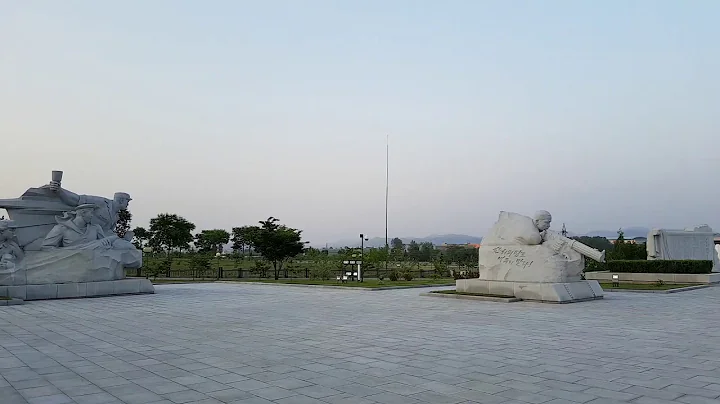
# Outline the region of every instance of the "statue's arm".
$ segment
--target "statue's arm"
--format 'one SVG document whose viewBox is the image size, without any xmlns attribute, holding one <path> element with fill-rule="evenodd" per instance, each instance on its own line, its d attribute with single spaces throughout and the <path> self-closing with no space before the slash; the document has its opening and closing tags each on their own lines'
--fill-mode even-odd
<svg viewBox="0 0 720 404">
<path fill-rule="evenodd" d="M 42 244 L 41 249 L 45 250 L 60 247 L 62 242 L 63 232 L 63 226 L 57 225 L 51 230 L 45 238 Z"/>
<path fill-rule="evenodd" d="M 80 196 L 74 193 L 69 191 L 62 188 L 57 189 L 57 194 L 62 201 L 66 204 L 73 207 L 77 206 L 81 204 L 80 200 Z"/>
<path fill-rule="evenodd" d="M 11 250 L 13 251 L 13 255 L 16 257 L 17 261 L 20 261 L 24 258 L 25 254 L 23 250 L 17 244 L 13 243 L 11 245 Z"/>
</svg>

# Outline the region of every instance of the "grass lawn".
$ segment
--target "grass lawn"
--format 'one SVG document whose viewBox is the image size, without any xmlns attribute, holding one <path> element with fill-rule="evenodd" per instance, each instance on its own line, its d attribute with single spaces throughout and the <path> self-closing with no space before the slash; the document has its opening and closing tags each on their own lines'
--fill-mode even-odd
<svg viewBox="0 0 720 404">
<path fill-rule="evenodd" d="M 386 287 L 409 286 L 438 285 L 455 285 L 454 279 L 420 279 L 409 281 L 402 280 L 394 281 L 385 280 L 381 281 L 376 279 L 366 279 L 362 282 L 353 281 L 342 283 L 335 280 L 322 280 L 300 279 L 281 279 L 277 280 L 271 279 L 249 279 L 245 280 L 237 279 L 232 282 L 254 282 L 271 283 L 290 284 L 313 285 L 339 286 L 346 287 L 381 288 Z"/>
<path fill-rule="evenodd" d="M 12 300 L 12 298 L 4 296 L 0 296 L 0 300 Z"/>
<path fill-rule="evenodd" d="M 467 293 L 468 292 L 458 292 L 455 290 L 444 290 L 440 291 L 434 291 L 430 293 L 445 294 L 463 295 L 472 296 L 492 297 L 503 298 L 512 298 L 512 296 L 499 295 L 489 294 Z"/>
<path fill-rule="evenodd" d="M 223 279 L 224 282 L 236 282 L 240 283 L 244 282 L 310 285 L 340 286 L 345 287 L 380 288 L 386 287 L 409 286 L 456 285 L 454 279 L 433 279 L 425 278 L 409 281 L 401 280 L 395 281 L 371 279 L 365 279 L 364 282 L 348 282 L 342 283 L 335 280 L 290 279 L 281 279 L 277 280 L 271 279 Z M 212 279 L 205 280 L 197 279 L 183 279 L 161 278 L 154 279 L 150 278 L 153 284 L 174 284 L 197 283 L 207 283 L 216 282 Z"/>
<path fill-rule="evenodd" d="M 625 282 L 620 282 L 618 287 L 613 287 L 611 282 L 605 283 L 599 283 L 603 289 L 615 289 L 638 290 L 665 290 L 688 287 L 693 286 L 700 286 L 696 284 L 665 284 L 661 285 L 653 284 L 629 283 Z"/>
</svg>

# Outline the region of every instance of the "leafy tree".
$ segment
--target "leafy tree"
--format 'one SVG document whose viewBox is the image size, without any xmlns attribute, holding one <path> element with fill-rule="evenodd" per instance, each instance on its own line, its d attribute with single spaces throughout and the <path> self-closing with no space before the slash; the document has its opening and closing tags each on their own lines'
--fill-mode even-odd
<svg viewBox="0 0 720 404">
<path fill-rule="evenodd" d="M 236 252 L 240 252 L 244 254 L 245 248 L 249 246 L 249 239 L 251 238 L 249 235 L 249 229 L 253 226 L 243 226 L 241 227 L 233 227 L 231 231 L 231 235 L 232 249 Z"/>
<path fill-rule="evenodd" d="M 393 259 L 397 260 L 401 260 L 399 259 L 404 256 L 405 252 L 404 243 L 402 242 L 404 241 L 399 238 L 393 238 L 391 241 L 390 252 L 393 257 Z"/>
<path fill-rule="evenodd" d="M 116 222 L 114 230 L 118 237 L 123 238 L 130 229 L 130 224 L 132 217 L 131 213 L 126 209 L 121 209 L 118 213 L 118 221 Z"/>
<path fill-rule="evenodd" d="M 609 251 L 613 249 L 613 245 L 607 238 L 598 236 L 593 237 L 585 236 L 581 236 L 572 238 L 584 244 L 596 249 L 600 251 Z"/>
<path fill-rule="evenodd" d="M 144 227 L 137 227 L 133 230 L 134 236 L 132 243 L 139 249 L 142 249 L 149 239 L 150 239 L 151 235 Z"/>
<path fill-rule="evenodd" d="M 215 229 L 211 230 L 204 230 L 195 235 L 195 245 L 199 250 L 201 252 L 211 252 L 222 253 L 223 246 L 228 243 L 230 239 L 230 235 L 226 230 L 220 229 Z"/>
<path fill-rule="evenodd" d="M 412 240 L 408 246 L 407 255 L 410 261 L 417 263 L 420 262 L 421 258 L 421 253 L 420 246 L 416 241 Z"/>
<path fill-rule="evenodd" d="M 234 227 L 232 230 L 232 247 L 234 251 L 242 251 L 244 254 L 245 248 L 253 248 L 253 243 L 254 237 L 257 232 L 258 228 L 257 226 L 244 226 L 240 227 Z"/>
<path fill-rule="evenodd" d="M 448 264 L 442 260 L 442 257 L 438 257 L 433 261 L 433 265 L 434 269 L 433 278 L 443 278 L 448 276 L 449 275 L 448 268 Z"/>
<path fill-rule="evenodd" d="M 275 279 L 278 279 L 284 263 L 290 258 L 294 257 L 303 252 L 305 246 L 301 239 L 301 231 L 276 223 L 280 220 L 270 216 L 267 220 L 258 222 L 261 224 L 256 233 L 252 235 L 252 243 L 256 251 L 262 255 L 267 260 L 272 263 Z"/>
<path fill-rule="evenodd" d="M 425 262 L 429 262 L 433 261 L 436 254 L 436 251 L 433 244 L 430 242 L 425 242 L 420 244 L 420 261 Z"/>
<path fill-rule="evenodd" d="M 606 260 L 642 260 L 647 259 L 646 244 L 638 244 L 627 242 L 624 237 L 624 233 L 621 228 L 618 232 L 618 236 L 610 252 L 606 256 Z"/>
<path fill-rule="evenodd" d="M 169 252 L 175 249 L 184 250 L 189 249 L 189 245 L 193 240 L 192 232 L 195 228 L 195 225 L 179 215 L 178 214 L 160 214 L 155 218 L 151 219 L 149 230 L 151 236 L 149 242 L 149 246 Z"/>
</svg>

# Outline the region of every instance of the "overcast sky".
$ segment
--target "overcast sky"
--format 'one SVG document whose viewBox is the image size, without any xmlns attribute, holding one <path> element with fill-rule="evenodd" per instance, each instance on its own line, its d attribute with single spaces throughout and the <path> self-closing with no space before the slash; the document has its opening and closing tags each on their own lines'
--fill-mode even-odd
<svg viewBox="0 0 720 404">
<path fill-rule="evenodd" d="M 253 224 L 271 215 L 303 231 L 307 240 L 318 243 L 364 234 L 384 236 L 386 135 L 390 135 L 390 236 L 419 236 L 441 233 L 484 234 L 503 209 L 531 215 L 537 209 L 547 209 L 555 216 L 554 227 L 576 232 L 632 226 L 682 227 L 706 223 L 720 231 L 720 50 L 720 1 L 638 1 L 327 0 L 199 1 L 54 1 L 8 0 L 0 2 L 0 123 L 4 172 L 0 177 L 0 198 L 14 198 L 30 187 L 48 183 L 53 168 L 65 171 L 63 187 L 75 192 L 111 197 L 116 190 L 132 194 L 133 225 L 144 225 L 159 212 L 178 213 L 205 229 Z"/>
</svg>

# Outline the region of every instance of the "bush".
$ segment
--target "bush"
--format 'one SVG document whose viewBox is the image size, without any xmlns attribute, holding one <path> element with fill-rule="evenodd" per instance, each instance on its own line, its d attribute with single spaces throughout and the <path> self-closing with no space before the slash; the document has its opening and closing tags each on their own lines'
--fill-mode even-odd
<svg viewBox="0 0 720 404">
<path fill-rule="evenodd" d="M 402 275 L 404 279 L 404 280 L 408 281 L 412 281 L 413 277 L 412 273 L 410 270 L 406 270 Z"/>
<path fill-rule="evenodd" d="M 332 278 L 333 276 L 333 272 L 330 268 L 326 266 L 322 266 L 314 269 L 310 272 L 310 275 L 311 279 L 322 280 L 328 280 Z"/>
<path fill-rule="evenodd" d="M 190 258 L 189 265 L 190 269 L 199 271 L 203 271 L 210 270 L 211 266 L 211 262 L 209 256 L 202 254 L 195 254 Z"/>
<path fill-rule="evenodd" d="M 262 260 L 256 260 L 255 263 L 254 267 L 250 269 L 250 273 L 256 277 L 262 278 L 266 278 L 268 275 L 268 271 L 270 268 L 270 264 Z"/>
<path fill-rule="evenodd" d="M 155 280 L 158 275 L 166 273 L 171 269 L 172 264 L 172 260 L 168 258 L 165 259 L 157 260 L 147 264 L 146 271 L 146 278 L 152 276 Z"/>
<path fill-rule="evenodd" d="M 468 270 L 466 271 L 457 271 L 453 272 L 453 277 L 455 280 L 462 279 L 470 279 L 479 278 L 479 272 L 475 272 Z"/>
<path fill-rule="evenodd" d="M 390 281 L 398 281 L 400 277 L 399 273 L 395 270 L 394 270 L 389 273 L 388 277 Z"/>
<path fill-rule="evenodd" d="M 609 272 L 630 273 L 661 273 L 684 274 L 709 274 L 712 270 L 713 262 L 709 260 L 617 260 L 613 261 L 609 261 L 603 265 Z"/>
</svg>

